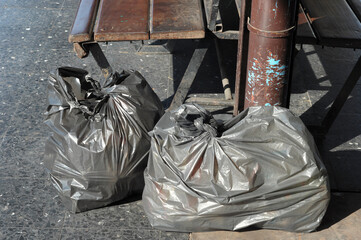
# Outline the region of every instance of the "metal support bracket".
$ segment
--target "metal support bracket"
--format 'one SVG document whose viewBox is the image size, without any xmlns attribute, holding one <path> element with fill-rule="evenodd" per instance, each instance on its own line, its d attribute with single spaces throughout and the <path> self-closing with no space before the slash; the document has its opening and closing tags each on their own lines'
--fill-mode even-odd
<svg viewBox="0 0 361 240">
<path fill-rule="evenodd" d="M 84 45 L 84 47 L 87 51 L 90 51 L 97 64 L 101 69 L 103 75 L 106 79 L 113 71 L 112 68 L 109 63 L 104 54 L 98 43 L 91 43 Z"/>
<path fill-rule="evenodd" d="M 361 56 L 360 56 L 343 86 L 329 110 L 326 116 L 322 122 L 323 133 L 326 135 L 342 108 L 346 101 L 348 97 L 351 93 L 360 77 L 361 77 Z"/>
</svg>

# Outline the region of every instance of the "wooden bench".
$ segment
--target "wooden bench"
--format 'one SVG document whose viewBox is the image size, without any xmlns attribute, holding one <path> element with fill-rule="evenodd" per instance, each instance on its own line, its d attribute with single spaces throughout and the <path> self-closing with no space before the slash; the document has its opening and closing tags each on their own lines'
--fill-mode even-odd
<svg viewBox="0 0 361 240">
<path fill-rule="evenodd" d="M 69 37 L 69 42 L 73 43 L 77 56 L 81 58 L 86 57 L 90 51 L 106 78 L 113 71 L 97 42 L 124 41 L 128 41 L 160 39 L 172 40 L 177 39 L 205 39 L 206 33 L 204 25 L 202 6 L 200 0 L 81 0 L 78 9 Z M 176 92 L 171 105 L 173 108 L 182 104 L 195 77 L 207 51 L 209 44 L 202 40 L 195 49 L 186 71 Z"/>
<path fill-rule="evenodd" d="M 199 0 L 184 0 L 180 1 L 176 0 L 81 0 L 78 9 L 77 13 L 69 38 L 70 43 L 84 43 L 92 41 L 100 42 L 134 40 L 165 39 L 200 39 L 205 37 L 205 33 L 201 6 Z"/>
<path fill-rule="evenodd" d="M 199 0 L 81 0 L 77 14 L 68 40 L 74 44 L 74 49 L 79 57 L 85 57 L 90 50 L 105 75 L 112 70 L 97 42 L 133 40 L 164 39 L 204 39 L 206 34 L 204 26 L 202 6 Z M 311 44 L 335 47 L 361 49 L 361 0 L 300 0 L 301 5 L 298 20 L 296 42 L 302 44 Z M 245 7 L 243 16 L 241 6 L 243 2 L 249 8 L 251 0 L 203 0 L 208 31 L 218 38 L 238 40 L 240 30 L 236 27 L 239 21 L 231 21 L 236 18 L 227 12 L 221 12 L 223 3 L 223 9 L 227 8 L 232 11 L 237 8 L 240 19 L 243 24 L 243 37 L 247 37 L 247 28 L 245 19 L 249 16 L 249 10 Z M 361 75 L 361 55 L 322 123 L 322 132 L 326 134 Z M 195 51 L 175 95 L 172 103 L 181 104 L 184 100 L 207 50 L 208 46 L 203 41 Z M 239 103 L 242 98 L 242 85 L 245 81 L 245 74 L 241 75 L 246 69 L 245 64 L 237 64 L 236 85 L 235 103 L 234 107 L 236 112 L 241 109 Z M 244 50 L 248 43 L 242 40 Z M 239 56 L 238 61 L 243 59 Z"/>
</svg>

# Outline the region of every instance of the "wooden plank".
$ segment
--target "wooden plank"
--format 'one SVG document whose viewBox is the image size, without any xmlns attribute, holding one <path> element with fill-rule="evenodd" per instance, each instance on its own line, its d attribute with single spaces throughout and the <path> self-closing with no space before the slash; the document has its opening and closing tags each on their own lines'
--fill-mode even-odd
<svg viewBox="0 0 361 240">
<path fill-rule="evenodd" d="M 201 105 L 210 106 L 233 106 L 234 102 L 233 100 L 225 100 L 223 94 L 223 98 L 219 98 L 203 97 L 190 97 L 184 102 L 189 103 L 196 103 Z"/>
<path fill-rule="evenodd" d="M 77 14 L 72 27 L 71 32 L 69 36 L 69 42 L 73 43 L 78 42 L 83 42 L 91 40 L 93 32 L 92 32 L 97 10 L 99 0 L 81 0 L 78 9 Z"/>
<path fill-rule="evenodd" d="M 358 18 L 360 22 L 361 20 L 361 1 L 359 0 L 347 0 L 347 1 L 352 9 Z"/>
<path fill-rule="evenodd" d="M 205 34 L 202 11 L 200 0 L 152 0 L 152 8 L 150 14 L 151 15 L 150 20 L 150 39 L 197 39 L 204 38 Z"/>
<path fill-rule="evenodd" d="M 102 0 L 99 7 L 97 22 L 94 32 L 94 39 L 97 41 L 109 41 L 132 40 L 144 40 L 149 39 L 149 29 L 148 25 L 149 15 L 149 0 Z"/>
<path fill-rule="evenodd" d="M 302 6 L 299 7 L 298 21 L 297 32 L 296 41 L 297 43 L 310 44 L 315 44 L 317 43 L 317 39 L 306 16 L 303 10 Z"/>
<path fill-rule="evenodd" d="M 319 44 L 324 45 L 338 47 L 342 47 L 361 48 L 361 24 L 345 0 L 301 0 L 301 2 L 304 7 L 314 29 L 319 39 Z"/>
</svg>

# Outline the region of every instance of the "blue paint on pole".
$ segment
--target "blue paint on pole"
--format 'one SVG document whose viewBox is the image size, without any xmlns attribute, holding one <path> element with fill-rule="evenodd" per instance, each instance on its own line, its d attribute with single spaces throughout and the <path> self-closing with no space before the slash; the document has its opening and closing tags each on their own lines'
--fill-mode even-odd
<svg viewBox="0 0 361 240">
<path fill-rule="evenodd" d="M 274 18 L 275 20 L 277 15 L 278 2 L 276 0 L 275 7 L 274 9 L 273 7 L 273 11 L 275 15 Z"/>
<path fill-rule="evenodd" d="M 274 66 L 279 64 L 280 60 L 275 60 L 277 59 L 271 58 L 269 56 L 268 63 L 273 66 Z"/>
<path fill-rule="evenodd" d="M 271 106 L 271 104 L 270 103 L 266 103 L 265 106 Z"/>
<path fill-rule="evenodd" d="M 269 86 L 270 86 L 269 81 L 270 83 L 270 79 L 268 77 L 266 80 L 266 85 Z"/>
<path fill-rule="evenodd" d="M 259 88 L 264 88 L 265 94 L 264 96 L 267 101 L 265 106 L 280 105 L 279 101 L 274 102 L 274 96 L 270 95 L 270 92 L 280 92 L 282 88 L 283 81 L 282 81 L 286 73 L 288 66 L 281 64 L 281 60 L 279 59 L 277 55 L 274 55 L 269 51 L 266 61 L 253 58 L 247 73 L 247 88 L 250 88 L 246 92 L 246 100 L 255 104 L 259 104 L 258 97 L 259 93 Z"/>
</svg>

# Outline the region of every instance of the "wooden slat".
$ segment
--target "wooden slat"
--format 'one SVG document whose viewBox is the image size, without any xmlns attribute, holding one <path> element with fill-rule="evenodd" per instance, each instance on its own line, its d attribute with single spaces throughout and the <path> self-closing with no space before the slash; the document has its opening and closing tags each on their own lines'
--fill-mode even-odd
<svg viewBox="0 0 361 240">
<path fill-rule="evenodd" d="M 359 20 L 360 22 L 361 20 L 361 1 L 359 0 L 347 0 L 347 1 L 355 13 Z"/>
<path fill-rule="evenodd" d="M 311 44 L 315 44 L 317 43 L 317 39 L 306 16 L 302 8 L 302 6 L 300 6 L 299 8 L 298 21 L 296 43 Z"/>
<path fill-rule="evenodd" d="M 153 0 L 152 9 L 150 13 L 151 14 L 151 18 L 150 39 L 190 39 L 205 38 L 205 33 L 202 12 L 200 0 Z"/>
<path fill-rule="evenodd" d="M 99 7 L 97 22 L 94 32 L 94 39 L 97 41 L 109 41 L 132 40 L 144 40 L 149 39 L 149 29 L 148 25 L 149 15 L 149 0 L 102 0 Z"/>
<path fill-rule="evenodd" d="M 309 18 L 314 29 L 320 41 L 319 44 L 323 45 L 339 47 L 344 47 L 361 48 L 361 24 L 345 0 L 301 0 L 302 5 L 305 7 L 306 11 L 309 15 Z"/>
<path fill-rule="evenodd" d="M 76 17 L 73 24 L 71 32 L 69 36 L 69 42 L 73 43 L 76 42 L 83 42 L 91 40 L 93 27 L 96 15 L 97 8 L 99 0 L 81 0 L 80 4 L 79 5 Z"/>
</svg>

